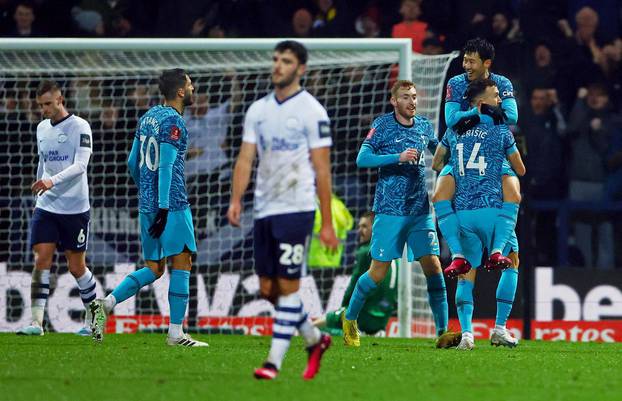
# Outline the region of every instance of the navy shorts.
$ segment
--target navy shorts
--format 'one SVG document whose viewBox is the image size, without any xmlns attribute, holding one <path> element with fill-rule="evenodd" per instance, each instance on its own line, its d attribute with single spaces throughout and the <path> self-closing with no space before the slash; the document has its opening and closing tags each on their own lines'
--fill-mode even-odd
<svg viewBox="0 0 622 401">
<path fill-rule="evenodd" d="M 35 208 L 32 218 L 30 240 L 31 246 L 41 243 L 53 243 L 57 244 L 57 249 L 61 251 L 67 250 L 74 251 L 86 251 L 87 247 L 90 216 L 89 211 L 77 214 L 57 214 L 39 208 Z"/>
<path fill-rule="evenodd" d="M 312 211 L 269 216 L 254 221 L 254 245 L 255 267 L 256 273 L 261 277 L 278 277 L 290 279 L 298 279 L 306 274 L 306 267 L 307 251 L 313 228 L 315 212 Z"/>
</svg>

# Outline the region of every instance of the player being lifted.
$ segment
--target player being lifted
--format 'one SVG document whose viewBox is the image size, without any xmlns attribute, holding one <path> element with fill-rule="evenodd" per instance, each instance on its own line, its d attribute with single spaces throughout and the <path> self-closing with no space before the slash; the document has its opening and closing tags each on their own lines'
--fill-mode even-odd
<svg viewBox="0 0 622 401">
<path fill-rule="evenodd" d="M 357 165 L 361 168 L 378 168 L 379 172 L 373 209 L 375 213 L 372 229 L 371 248 L 371 267 L 358 280 L 343 321 L 344 341 L 346 345 L 360 346 L 359 332 L 356 321 L 360 311 L 369 295 L 385 277 L 392 260 L 400 258 L 405 245 L 408 245 L 409 260 L 419 260 L 426 277 L 430 304 L 434 317 L 438 337 L 447 332 L 448 310 L 445 283 L 440 264 L 438 239 L 430 209 L 425 180 L 425 148 L 434 152 L 438 143 L 432 127 L 427 118 L 416 116 L 417 94 L 415 86 L 411 81 L 401 80 L 392 85 L 390 102 L 395 111 L 376 118 L 357 156 Z M 451 332 L 452 338 L 457 338 L 458 334 Z"/>
<path fill-rule="evenodd" d="M 505 124 L 495 125 L 494 119 L 480 112 L 488 106 L 497 107 L 501 102 L 498 89 L 494 81 L 487 79 L 480 79 L 470 83 L 465 93 L 470 105 L 479 111 L 479 123 L 462 134 L 458 134 L 451 129 L 447 130 L 440 147 L 449 148 L 451 152 L 450 164 L 453 169 L 456 183 L 455 206 L 461 234 L 461 241 L 467 261 L 475 268 L 480 265 L 484 249 L 493 249 L 497 217 L 503 214 L 502 179 L 504 161 L 509 160 L 512 168 L 522 176 L 525 172 L 525 168 L 511 133 Z M 505 326 L 511 310 L 517 285 L 518 275 L 517 267 L 512 266 L 503 270 L 496 293 L 497 305 L 496 324 L 491 337 L 491 344 L 513 347 L 517 345 L 517 340 L 513 338 Z M 474 343 L 471 324 L 474 306 L 472 294 L 477 270 L 473 269 L 459 276 L 455 299 L 459 319 L 463 336 L 457 349 L 473 349 Z M 503 251 L 505 255 L 510 251 L 511 243 Z"/>
<path fill-rule="evenodd" d="M 64 105 L 64 98 L 57 82 L 45 80 L 40 83 L 36 93 L 36 100 L 42 112 L 44 119 L 37 127 L 36 134 L 39 158 L 37 170 L 37 181 L 31 185 L 32 193 L 38 196 L 33 214 L 31 228 L 31 243 L 35 258 L 35 267 L 32 272 L 31 299 L 32 323 L 16 332 L 21 335 L 45 335 L 42 326 L 45 307 L 50 290 L 50 271 L 56 249 L 64 252 L 69 270 L 76 280 L 79 288 L 80 295 L 87 312 L 86 321 L 90 321 L 89 305 L 95 298 L 96 283 L 92 274 L 86 265 L 86 252 L 88 240 L 89 210 L 90 210 L 87 168 L 92 151 L 92 138 L 91 129 L 87 121 L 68 112 Z M 90 335 L 89 327 L 84 327 L 77 334 Z"/>
<path fill-rule="evenodd" d="M 309 354 L 307 366 L 303 374 L 303 379 L 312 379 L 318 372 L 322 355 L 331 343 L 331 338 L 314 327 L 304 310 L 299 291 L 300 279 L 306 272 L 306 252 L 314 221 L 316 181 L 322 219 L 320 239 L 325 246 L 335 249 L 338 243 L 333 227 L 330 204 L 331 191 L 330 147 L 332 143 L 328 113 L 317 100 L 300 86 L 300 80 L 306 69 L 307 49 L 296 41 L 284 41 L 277 44 L 273 55 L 272 74 L 273 92 L 253 103 L 246 113 L 242 145 L 234 169 L 231 199 L 227 217 L 232 226 L 240 226 L 241 200 L 248 186 L 256 154 L 259 158 L 254 199 L 254 246 L 255 268 L 259 278 L 261 296 L 275 305 L 275 315 L 271 347 L 267 361 L 253 373 L 257 379 L 274 379 L 277 375 L 296 328 L 305 340 Z"/>
<path fill-rule="evenodd" d="M 511 82 L 506 77 L 489 72 L 494 56 L 494 46 L 483 39 L 477 38 L 467 41 L 463 49 L 463 67 L 466 72 L 450 79 L 447 86 L 445 113 L 446 126 L 460 134 L 479 124 L 481 115 L 492 117 L 496 124 L 517 124 L 518 112 Z M 510 259 L 502 255 L 502 251 L 509 240 L 512 245 L 512 258 L 518 258 L 518 242 L 514 233 L 521 199 L 519 180 L 506 161 L 503 170 L 503 189 L 504 201 L 502 206 L 504 213 L 500 214 L 496 222 L 494 243 L 485 266 L 489 270 L 508 267 L 512 264 Z M 454 197 L 455 189 L 455 182 L 450 165 L 446 165 L 441 173 L 432 198 L 440 230 L 448 244 L 452 255 L 452 262 L 444 271 L 451 277 L 467 272 L 471 267 L 465 258 L 459 239 L 458 222 L 451 201 Z M 471 107 L 465 97 L 465 90 L 471 81 L 487 78 L 495 82 L 499 90 L 502 101 L 501 105 L 484 105 L 480 112 L 476 107 Z"/>
<path fill-rule="evenodd" d="M 163 72 L 159 79 L 159 89 L 164 98 L 164 104 L 152 107 L 139 121 L 128 162 L 129 171 L 139 189 L 139 215 L 143 256 L 145 266 L 127 276 L 106 298 L 93 302 L 91 306 L 93 337 L 96 341 L 102 341 L 107 316 L 117 304 L 136 294 L 143 287 L 152 283 L 162 275 L 168 258 L 170 277 L 168 297 L 170 310 L 170 321 L 166 344 L 190 347 L 199 347 L 209 345 L 193 339 L 181 330 L 189 295 L 189 282 L 192 254 L 196 252 L 196 246 L 192 218 L 185 187 L 184 166 L 188 135 L 182 115 L 184 107 L 192 104 L 194 88 L 188 75 L 181 69 L 171 69 Z"/>
</svg>

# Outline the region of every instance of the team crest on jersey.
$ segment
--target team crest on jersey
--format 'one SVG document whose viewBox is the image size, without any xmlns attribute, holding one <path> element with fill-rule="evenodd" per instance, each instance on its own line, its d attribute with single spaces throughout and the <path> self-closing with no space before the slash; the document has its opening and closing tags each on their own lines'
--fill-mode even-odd
<svg viewBox="0 0 622 401">
<path fill-rule="evenodd" d="M 170 139 L 175 140 L 179 140 L 180 136 L 180 130 L 177 126 L 173 126 L 170 131 L 169 135 Z"/>
<path fill-rule="evenodd" d="M 371 139 L 376 131 L 376 129 L 375 128 L 371 128 L 366 137 L 367 140 Z"/>
<path fill-rule="evenodd" d="M 59 143 L 62 143 L 66 142 L 67 138 L 67 135 L 63 133 L 60 133 L 57 138 L 57 139 Z"/>
</svg>

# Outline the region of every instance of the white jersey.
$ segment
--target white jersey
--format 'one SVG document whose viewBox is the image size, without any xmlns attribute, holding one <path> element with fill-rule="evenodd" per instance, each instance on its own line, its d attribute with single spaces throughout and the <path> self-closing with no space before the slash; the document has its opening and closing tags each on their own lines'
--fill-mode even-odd
<svg viewBox="0 0 622 401">
<path fill-rule="evenodd" d="M 78 214 L 90 210 L 88 181 L 86 171 L 88 160 L 92 152 L 92 136 L 91 129 L 87 121 L 75 115 L 70 115 L 53 125 L 49 119 L 43 120 L 37 127 L 37 139 L 39 162 L 37 173 L 37 179 L 52 179 L 53 187 L 37 197 L 36 207 L 53 213 L 64 214 Z"/>
<path fill-rule="evenodd" d="M 307 90 L 302 90 L 279 103 L 273 92 L 254 102 L 247 111 L 244 124 L 243 142 L 256 144 L 259 160 L 254 202 L 255 219 L 273 215 L 316 210 L 315 193 L 315 174 L 310 157 L 310 148 L 330 147 L 332 143 L 329 118 L 325 109 Z"/>
</svg>

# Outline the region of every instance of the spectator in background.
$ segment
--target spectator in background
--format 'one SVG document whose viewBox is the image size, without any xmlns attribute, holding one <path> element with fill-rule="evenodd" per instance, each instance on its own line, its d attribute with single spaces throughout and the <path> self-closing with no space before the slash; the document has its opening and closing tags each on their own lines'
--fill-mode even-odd
<svg viewBox="0 0 622 401">
<path fill-rule="evenodd" d="M 530 200 L 554 200 L 561 201 L 566 195 L 565 165 L 564 156 L 567 152 L 565 141 L 566 122 L 562 113 L 555 89 L 545 88 L 534 88 L 531 92 L 529 108 L 523 108 L 523 114 L 518 123 L 519 131 L 519 137 L 524 139 L 524 152 L 527 168 L 526 183 L 526 192 Z M 553 252 L 556 248 L 556 230 L 552 229 L 556 226 L 556 211 L 538 211 L 531 223 L 535 230 L 535 235 L 531 236 L 531 241 L 538 245 L 533 247 L 538 251 L 535 260 L 536 264 L 553 265 L 555 261 Z"/>
<path fill-rule="evenodd" d="M 519 31 L 518 19 L 512 17 L 510 11 L 504 8 L 499 8 L 492 12 L 490 41 L 494 46 L 496 55 L 495 60 L 495 69 L 500 73 L 509 77 L 512 81 L 516 80 L 520 68 L 520 64 L 516 62 L 517 57 L 522 53 L 521 44 L 515 39 Z"/>
<path fill-rule="evenodd" d="M 34 6 L 32 2 L 28 1 L 18 1 L 15 5 L 13 16 L 14 23 L 12 28 L 6 33 L 6 36 L 17 37 L 32 37 L 43 36 L 43 33 L 38 30 L 34 25 L 34 22 L 36 18 Z"/>
<path fill-rule="evenodd" d="M 622 38 L 618 38 L 612 42 L 606 45 L 602 48 L 601 57 L 598 61 L 599 65 L 611 87 L 611 101 L 619 111 L 622 106 Z"/>
<path fill-rule="evenodd" d="M 349 37 L 354 36 L 354 15 L 351 14 L 347 0 L 315 0 L 317 12 L 313 22 L 313 26 L 314 36 L 323 37 Z"/>
<path fill-rule="evenodd" d="M 421 13 L 421 0 L 402 0 L 399 12 L 402 15 L 403 21 L 393 26 L 391 37 L 396 38 L 410 38 L 412 41 L 412 48 L 413 52 L 422 53 L 423 47 L 423 41 L 432 34 L 428 30 L 428 23 L 419 20 Z"/>
<path fill-rule="evenodd" d="M 366 38 L 375 38 L 379 37 L 381 33 L 380 20 L 380 13 L 377 7 L 369 7 L 355 19 L 355 29 L 359 37 Z"/>
<path fill-rule="evenodd" d="M 435 35 L 424 40 L 422 44 L 423 48 L 422 49 L 422 54 L 429 55 L 436 55 L 443 54 L 445 50 L 444 51 L 443 45 L 439 39 Z"/>
<path fill-rule="evenodd" d="M 300 8 L 294 12 L 291 22 L 291 30 L 294 37 L 302 38 L 310 36 L 313 23 L 313 18 L 311 14 L 308 10 L 304 8 Z"/>
<path fill-rule="evenodd" d="M 569 196 L 571 200 L 578 201 L 597 202 L 602 201 L 606 198 L 605 185 L 607 178 L 606 162 L 615 126 L 615 122 L 610 103 L 606 85 L 602 83 L 592 83 L 587 89 L 581 88 L 578 93 L 576 102 L 572 110 L 568 127 L 568 132 L 571 143 L 571 151 L 572 157 L 569 166 Z M 613 227 L 608 217 L 602 213 L 590 213 L 586 212 L 577 214 L 574 226 L 576 243 L 583 255 L 585 261 L 585 265 L 589 267 L 596 266 L 603 269 L 612 268 L 614 264 L 613 233 Z M 592 229 L 596 229 L 598 233 L 596 242 L 598 251 L 592 249 Z"/>
</svg>

